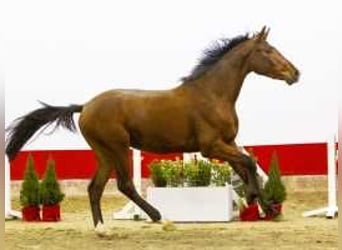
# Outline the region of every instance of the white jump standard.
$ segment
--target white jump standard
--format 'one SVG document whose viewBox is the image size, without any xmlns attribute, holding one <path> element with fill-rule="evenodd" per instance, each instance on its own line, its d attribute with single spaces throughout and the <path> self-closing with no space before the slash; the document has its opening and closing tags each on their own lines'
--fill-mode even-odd
<svg viewBox="0 0 342 250">
<path fill-rule="evenodd" d="M 336 165 L 336 161 L 337 157 L 336 150 L 336 142 L 335 137 L 332 137 L 333 140 L 331 140 L 327 143 L 328 165 L 328 206 L 323 208 L 317 209 L 310 211 L 304 212 L 303 215 L 305 217 L 309 217 L 313 216 L 324 215 L 328 218 L 333 218 L 338 215 L 337 196 L 337 185 L 336 178 L 337 180 Z"/>
</svg>

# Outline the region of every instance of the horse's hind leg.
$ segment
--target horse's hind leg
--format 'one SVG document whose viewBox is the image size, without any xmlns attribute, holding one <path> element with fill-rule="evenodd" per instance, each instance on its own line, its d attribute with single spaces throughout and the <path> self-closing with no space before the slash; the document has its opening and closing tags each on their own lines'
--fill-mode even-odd
<svg viewBox="0 0 342 250">
<path fill-rule="evenodd" d="M 125 146 L 116 144 L 110 146 L 110 151 L 107 151 L 107 157 L 112 159 L 115 168 L 117 180 L 118 189 L 130 199 L 135 203 L 154 221 L 159 221 L 161 218 L 159 211 L 152 206 L 141 197 L 136 190 L 132 180 L 129 175 L 129 148 Z"/>
<path fill-rule="evenodd" d="M 95 228 L 100 221 L 103 225 L 103 220 L 100 201 L 106 184 L 107 183 L 111 173 L 112 173 L 113 168 L 112 168 L 100 159 L 98 160 L 99 164 L 98 169 L 95 175 L 91 181 L 88 187 L 88 193 L 90 202 L 91 210 L 94 224 Z"/>
<path fill-rule="evenodd" d="M 103 225 L 103 218 L 101 208 L 101 199 L 105 186 L 109 179 L 111 174 L 114 170 L 114 168 L 110 161 L 106 156 L 104 150 L 104 146 L 100 143 L 98 139 L 95 139 L 93 134 L 88 133 L 87 130 L 83 130 L 82 133 L 85 139 L 89 145 L 94 151 L 96 155 L 96 159 L 98 164 L 96 172 L 89 185 L 88 186 L 88 193 L 91 209 L 94 226 L 96 227 L 100 221 Z"/>
</svg>

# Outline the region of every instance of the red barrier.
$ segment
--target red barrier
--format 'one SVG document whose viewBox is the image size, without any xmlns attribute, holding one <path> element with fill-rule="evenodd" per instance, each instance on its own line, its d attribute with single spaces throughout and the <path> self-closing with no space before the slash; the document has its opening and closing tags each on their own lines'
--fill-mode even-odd
<svg viewBox="0 0 342 250">
<path fill-rule="evenodd" d="M 324 143 L 311 143 L 309 144 L 270 145 L 264 146 L 245 146 L 248 150 L 252 149 L 257 158 L 258 162 L 263 169 L 267 172 L 269 167 L 271 157 L 274 151 L 277 153 L 281 171 L 283 175 L 327 175 L 327 145 Z M 56 170 L 58 179 L 89 179 L 94 175 L 97 164 L 95 154 L 90 150 L 35 150 L 31 151 L 23 151 L 19 153 L 16 159 L 11 162 L 11 180 L 22 180 L 28 154 L 32 152 L 39 177 L 41 178 L 45 170 L 47 159 L 51 156 L 56 162 Z M 142 178 L 148 177 L 150 173 L 147 165 L 154 159 L 174 159 L 178 158 L 182 159 L 182 153 L 168 154 L 155 154 L 146 152 L 142 152 Z M 132 169 L 132 161 L 131 166 Z"/>
<path fill-rule="evenodd" d="M 277 154 L 280 168 L 282 175 L 323 175 L 327 174 L 327 143 L 313 143 L 311 144 L 273 145 L 261 146 L 246 146 L 246 150 L 251 150 L 256 156 L 259 164 L 267 174 L 270 166 L 271 157 L 274 152 Z"/>
</svg>

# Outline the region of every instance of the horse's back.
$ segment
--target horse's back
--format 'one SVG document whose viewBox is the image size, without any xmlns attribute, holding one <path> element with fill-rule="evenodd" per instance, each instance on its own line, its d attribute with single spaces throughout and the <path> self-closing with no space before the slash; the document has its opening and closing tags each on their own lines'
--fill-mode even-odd
<svg viewBox="0 0 342 250">
<path fill-rule="evenodd" d="M 95 97 L 85 105 L 79 121 L 81 130 L 90 130 L 94 133 L 113 138 L 117 136 L 121 133 L 127 133 L 130 145 L 139 148 L 143 148 L 148 150 L 164 152 L 177 150 L 188 150 L 190 144 L 194 144 L 191 141 L 193 130 L 191 115 L 193 111 L 188 97 L 184 92 L 176 90 L 155 91 L 118 89 L 105 92 Z"/>
</svg>

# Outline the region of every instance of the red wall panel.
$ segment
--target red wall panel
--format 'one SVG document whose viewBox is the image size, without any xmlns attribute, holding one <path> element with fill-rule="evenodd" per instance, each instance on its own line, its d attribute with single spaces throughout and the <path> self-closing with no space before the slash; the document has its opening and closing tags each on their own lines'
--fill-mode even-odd
<svg viewBox="0 0 342 250">
<path fill-rule="evenodd" d="M 246 146 L 246 149 L 252 150 L 262 168 L 267 172 L 269 167 L 272 154 L 277 153 L 281 171 L 283 175 L 325 175 L 327 172 L 327 145 L 324 143 L 312 143 L 310 144 L 271 145 L 259 146 Z M 18 154 L 17 158 L 10 163 L 11 167 L 11 180 L 21 180 L 23 178 L 27 157 L 30 152 L 33 155 L 37 171 L 40 178 L 43 175 L 48 158 L 51 157 L 56 161 L 56 171 L 59 179 L 89 179 L 94 175 L 97 166 L 95 154 L 90 150 L 37 150 L 33 151 L 23 151 Z M 155 154 L 146 152 L 142 152 L 142 176 L 146 178 L 150 175 L 148 164 L 155 159 L 174 159 L 178 158 L 182 159 L 182 153 L 168 154 Z M 132 160 L 130 166 L 130 173 L 132 173 Z M 131 160 L 132 153 L 130 152 Z"/>
<path fill-rule="evenodd" d="M 304 144 L 282 145 L 253 146 L 246 146 L 246 150 L 252 150 L 256 157 L 259 164 L 267 174 L 269 169 L 272 156 L 275 153 L 277 156 L 280 168 L 282 175 L 322 175 L 327 173 L 327 144 L 323 143 L 316 143 L 314 144 Z"/>
</svg>

